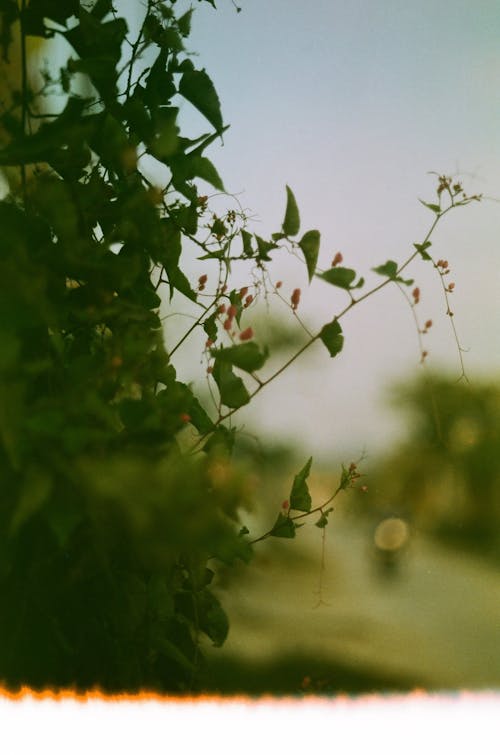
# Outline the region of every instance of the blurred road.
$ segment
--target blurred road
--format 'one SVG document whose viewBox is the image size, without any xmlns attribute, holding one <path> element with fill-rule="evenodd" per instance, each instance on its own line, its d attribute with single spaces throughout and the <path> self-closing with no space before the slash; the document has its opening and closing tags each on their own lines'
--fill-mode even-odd
<svg viewBox="0 0 500 755">
<path fill-rule="evenodd" d="M 300 530 L 295 541 L 271 539 L 261 544 L 255 559 L 226 589 L 220 588 L 219 594 L 229 614 L 231 626 L 229 638 L 223 648 L 213 651 L 219 664 L 237 658 L 248 665 L 261 664 L 294 655 L 318 659 L 352 669 L 353 673 L 365 673 L 376 679 L 397 678 L 409 680 L 408 684 L 429 689 L 471 689 L 500 688 L 500 573 L 485 561 L 454 551 L 415 533 L 395 572 L 384 574 L 374 556 L 373 531 L 366 523 L 343 519 L 335 511 L 325 535 L 325 565 L 320 605 L 318 593 L 321 565 L 321 530 L 311 525 Z"/>
</svg>

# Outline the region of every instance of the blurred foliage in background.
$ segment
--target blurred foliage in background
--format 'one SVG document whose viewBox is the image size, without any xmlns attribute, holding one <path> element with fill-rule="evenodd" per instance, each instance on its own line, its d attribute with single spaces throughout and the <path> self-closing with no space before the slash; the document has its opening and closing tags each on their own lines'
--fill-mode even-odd
<svg viewBox="0 0 500 755">
<path fill-rule="evenodd" d="M 500 382 L 475 378 L 470 382 L 432 373 L 426 378 L 396 386 L 389 396 L 393 408 L 407 417 L 408 429 L 406 440 L 369 468 L 369 484 L 366 498 L 358 499 L 356 509 L 379 515 L 401 516 L 416 530 L 430 533 L 443 542 L 500 561 Z"/>
</svg>

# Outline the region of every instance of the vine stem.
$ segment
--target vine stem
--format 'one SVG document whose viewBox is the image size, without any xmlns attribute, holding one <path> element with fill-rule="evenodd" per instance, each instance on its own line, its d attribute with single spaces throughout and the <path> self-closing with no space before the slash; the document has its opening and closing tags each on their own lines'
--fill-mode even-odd
<svg viewBox="0 0 500 755">
<path fill-rule="evenodd" d="M 140 29 L 137 38 L 133 44 L 132 47 L 130 59 L 128 66 L 128 72 L 126 90 L 126 97 L 129 98 L 134 66 L 137 56 L 138 51 L 142 38 L 147 17 L 148 17 L 152 6 L 151 0 L 148 0 L 146 12 Z"/>
<path fill-rule="evenodd" d="M 169 352 L 169 359 L 186 340 L 190 335 L 200 324 L 210 310 L 215 304 L 217 300 L 216 300 L 207 307 L 204 310 L 200 315 L 175 345 Z"/>
</svg>

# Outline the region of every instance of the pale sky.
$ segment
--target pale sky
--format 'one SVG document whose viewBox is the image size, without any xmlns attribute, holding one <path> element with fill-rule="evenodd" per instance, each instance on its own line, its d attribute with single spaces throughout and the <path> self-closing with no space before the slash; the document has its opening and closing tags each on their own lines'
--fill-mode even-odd
<svg viewBox="0 0 500 755">
<path fill-rule="evenodd" d="M 393 0 L 241 0 L 242 12 L 238 14 L 230 0 L 219 0 L 217 12 L 204 3 L 196 7 L 188 48 L 199 53 L 198 66 L 206 68 L 219 93 L 225 122 L 232 124 L 221 146 L 214 146 L 209 153 L 230 192 L 240 193 L 239 200 L 259 219 L 251 229 L 264 236 L 279 229 L 284 213 L 286 182 L 294 190 L 301 213 L 302 231 L 318 227 L 322 235 L 320 266 L 329 267 L 334 251 L 341 250 L 346 264 L 375 282 L 369 268 L 391 259 L 401 261 L 425 233 L 433 217 L 417 200 L 434 201 L 435 178 L 428 171 L 461 175 L 466 191 L 500 198 L 500 5 L 497 0 L 397 2 Z M 418 374 L 419 351 L 411 312 L 398 290 L 387 290 L 352 311 L 342 322 L 346 339 L 343 353 L 332 360 L 320 343 L 236 417 L 253 425 L 258 419 L 271 435 L 301 438 L 313 452 L 325 456 L 366 449 L 371 456 L 402 426 L 380 402 L 392 380 Z M 434 237 L 434 257 L 449 259 L 456 288 L 452 298 L 455 323 L 463 346 L 471 349 L 464 357 L 468 376 L 500 375 L 500 276 L 499 272 L 500 202 L 486 201 L 449 214 Z M 452 375 L 460 375 L 458 356 L 437 277 L 429 266 L 418 262 L 408 271 L 422 290 L 419 314 L 435 323 L 426 340 L 429 367 L 447 367 Z M 314 329 L 330 320 L 348 297 L 317 279 L 308 290 L 305 271 L 282 252 L 274 270 L 288 292 L 297 285 L 303 289 L 300 313 Z M 201 124 L 187 109 L 184 115 L 194 134 Z"/>
</svg>

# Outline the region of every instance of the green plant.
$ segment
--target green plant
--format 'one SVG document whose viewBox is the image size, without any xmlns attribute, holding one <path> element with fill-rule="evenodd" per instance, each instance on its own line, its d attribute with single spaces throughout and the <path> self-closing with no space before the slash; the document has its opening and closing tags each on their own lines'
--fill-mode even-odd
<svg viewBox="0 0 500 755">
<path fill-rule="evenodd" d="M 248 219 L 235 200 L 232 209 L 215 215 L 199 183 L 224 193 L 223 181 L 205 151 L 226 131 L 215 87 L 204 69 L 197 69 L 184 48 L 193 10 L 175 13 L 175 1 L 147 0 L 138 34 L 130 39 L 127 24 L 109 0 L 81 4 L 76 0 L 3 0 L 1 7 L 4 55 L 18 22 L 21 36 L 20 84 L 0 117 L 5 139 L 0 155 L 11 188 L 0 204 L 0 270 L 2 289 L 0 308 L 0 470 L 2 485 L 0 528 L 0 676 L 8 686 L 102 688 L 107 691 L 149 689 L 182 691 L 196 688 L 202 634 L 218 646 L 225 641 L 229 621 L 210 587 L 214 563 L 250 559 L 253 544 L 269 536 L 292 537 L 303 519 L 316 514 L 318 527 L 326 526 L 334 498 L 359 478 L 355 463 L 343 469 L 338 487 L 325 504 L 313 506 L 307 485 L 311 459 L 295 477 L 289 501 L 268 533 L 255 537 L 240 523 L 240 512 L 252 499 L 246 475 L 230 458 L 238 435 L 230 419 L 319 340 L 332 358 L 341 352 L 344 340 L 341 323 L 350 310 L 389 285 L 414 286 L 401 275 L 416 258 L 433 263 L 429 253 L 431 233 L 450 210 L 474 200 L 444 176 L 439 178 L 437 204 L 426 204 L 434 216 L 427 234 L 402 263 L 390 260 L 374 269 L 383 280 L 362 294 L 364 281 L 336 255 L 329 270 L 318 270 L 319 230 L 300 231 L 299 209 L 289 186 L 282 228 L 266 240 L 249 230 Z M 300 290 L 281 298 L 281 283 L 271 281 L 269 267 L 274 251 L 286 249 L 303 257 L 309 283 L 315 276 L 346 293 L 349 302 L 314 334 L 299 319 Z M 280 367 L 262 374 L 270 353 L 253 339 L 252 312 L 256 301 L 272 292 L 286 303 L 306 333 L 306 340 Z M 45 70 L 40 91 L 30 90 L 25 39 L 63 37 L 73 52 L 58 74 Z M 198 388 L 178 380 L 174 358 L 186 339 L 203 330 L 205 367 L 214 407 L 203 405 Z M 167 290 L 169 314 L 187 301 L 196 312 L 191 325 L 165 344 L 160 311 L 162 290 Z M 203 115 L 211 130 L 192 139 L 180 133 L 178 101 L 183 99 Z M 187 248 L 196 248 L 205 267 L 194 284 L 184 266 Z M 251 284 L 236 288 L 230 283 L 234 264 L 247 264 Z M 60 109 L 47 105 L 55 92 Z M 154 163 L 158 179 L 147 174 Z"/>
</svg>

